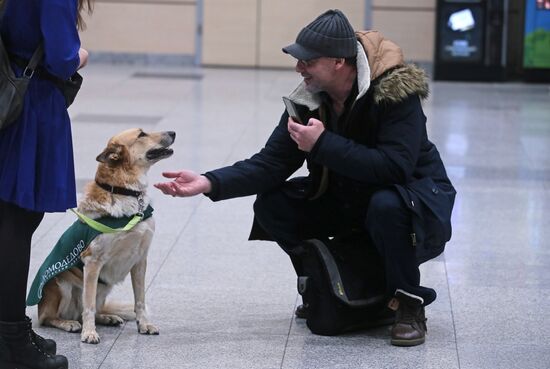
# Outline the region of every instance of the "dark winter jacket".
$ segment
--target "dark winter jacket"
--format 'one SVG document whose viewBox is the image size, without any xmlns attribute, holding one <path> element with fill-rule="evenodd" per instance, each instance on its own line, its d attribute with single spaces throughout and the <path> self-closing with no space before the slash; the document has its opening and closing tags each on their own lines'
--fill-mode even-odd
<svg viewBox="0 0 550 369">
<path fill-rule="evenodd" d="M 212 181 L 212 192 L 208 195 L 213 201 L 262 193 L 284 185 L 286 180 L 307 160 L 310 175 L 306 179 L 293 181 L 289 188 L 298 192 L 302 191 L 304 197 L 315 198 L 321 196 L 328 190 L 339 192 L 343 201 L 356 202 L 368 201 L 369 196 L 378 189 L 391 187 L 397 190 L 413 214 L 413 241 L 418 248 L 418 256 L 421 262 L 440 254 L 451 235 L 450 218 L 456 192 L 448 178 L 445 169 L 435 145 L 428 140 L 421 100 L 428 96 L 427 78 L 422 70 L 412 65 L 405 64 L 400 48 L 374 31 L 358 32 L 357 79 L 357 96 L 351 107 L 344 124 L 336 133 L 328 129 L 324 131 L 309 154 L 299 150 L 296 143 L 290 138 L 287 128 L 288 113 L 283 114 L 278 125 L 261 151 L 248 159 L 205 174 Z M 303 118 L 315 117 L 326 123 L 323 119 L 326 114 L 321 95 L 308 92 L 303 82 L 289 97 L 300 106 Z M 266 239 L 256 223 L 251 233 L 251 239 Z"/>
</svg>

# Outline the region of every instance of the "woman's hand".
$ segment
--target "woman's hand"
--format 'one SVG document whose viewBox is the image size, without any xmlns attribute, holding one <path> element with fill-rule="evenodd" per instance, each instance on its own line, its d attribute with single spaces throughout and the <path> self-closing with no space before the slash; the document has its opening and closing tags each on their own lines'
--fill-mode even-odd
<svg viewBox="0 0 550 369">
<path fill-rule="evenodd" d="M 88 51 L 82 48 L 80 48 L 79 51 L 80 64 L 78 68 L 79 69 L 80 69 L 86 66 L 88 61 L 88 57 L 89 55 Z"/>
</svg>

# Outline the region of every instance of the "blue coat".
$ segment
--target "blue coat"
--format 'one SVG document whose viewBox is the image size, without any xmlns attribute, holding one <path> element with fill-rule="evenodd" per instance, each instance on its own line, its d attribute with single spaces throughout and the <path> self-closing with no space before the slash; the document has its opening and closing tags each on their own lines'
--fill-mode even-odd
<svg viewBox="0 0 550 369">
<path fill-rule="evenodd" d="M 33 77 L 29 85 L 25 98 L 23 112 L 16 122 L 0 132 L 0 199 L 26 209 L 43 212 L 58 212 L 76 206 L 76 194 L 72 142 L 70 121 L 62 92 L 49 81 Z M 79 55 L 80 41 L 77 29 L 77 0 L 8 0 L 3 18 L 0 22 L 0 34 L 9 53 L 28 60 L 42 41 L 44 46 L 44 57 L 40 65 L 53 75 L 66 80 L 76 72 L 80 63 Z M 17 76 L 22 73 L 22 69 L 12 64 Z"/>
</svg>

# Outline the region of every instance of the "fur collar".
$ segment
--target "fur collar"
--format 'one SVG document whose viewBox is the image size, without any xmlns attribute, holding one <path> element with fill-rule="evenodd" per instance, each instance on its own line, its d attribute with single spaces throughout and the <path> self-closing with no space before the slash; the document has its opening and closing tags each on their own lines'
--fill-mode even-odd
<svg viewBox="0 0 550 369">
<path fill-rule="evenodd" d="M 412 64 L 407 64 L 393 69 L 382 75 L 379 79 L 373 86 L 373 95 L 375 103 L 379 104 L 383 102 L 392 103 L 396 103 L 401 101 L 413 94 L 418 94 L 421 99 L 426 99 L 429 94 L 428 79 L 424 70 Z"/>
<path fill-rule="evenodd" d="M 394 103 L 401 101 L 411 94 L 417 94 L 423 99 L 427 98 L 429 92 L 428 79 L 424 71 L 415 65 L 404 63 L 402 51 L 396 44 L 384 38 L 379 32 L 374 31 L 356 32 L 358 39 L 357 65 L 358 95 L 356 100 L 362 98 L 371 88 L 375 104 L 379 104 L 383 102 Z M 310 111 L 316 110 L 321 104 L 320 94 L 314 94 L 306 90 L 303 80 L 298 86 L 288 97 L 297 104 L 307 106 Z"/>
</svg>

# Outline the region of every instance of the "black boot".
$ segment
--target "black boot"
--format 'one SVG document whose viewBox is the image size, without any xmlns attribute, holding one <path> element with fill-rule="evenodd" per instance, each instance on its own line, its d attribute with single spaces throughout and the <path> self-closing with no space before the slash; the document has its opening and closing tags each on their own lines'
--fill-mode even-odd
<svg viewBox="0 0 550 369">
<path fill-rule="evenodd" d="M 46 339 L 42 337 L 32 330 L 32 322 L 30 318 L 25 316 L 25 320 L 28 324 L 31 330 L 32 334 L 33 342 L 36 343 L 40 350 L 50 355 L 55 355 L 56 353 L 56 343 L 54 340 L 50 339 Z"/>
<path fill-rule="evenodd" d="M 410 296 L 401 292 L 397 292 L 394 299 L 390 303 L 389 307 L 396 311 L 395 323 L 392 328 L 391 333 L 391 344 L 397 346 L 416 346 L 424 343 L 427 329 L 424 306 L 422 304 L 422 299 L 413 295 Z"/>
<path fill-rule="evenodd" d="M 307 319 L 308 315 L 308 305 L 306 304 L 301 304 L 296 308 L 295 313 L 296 318 L 303 319 Z"/>
<path fill-rule="evenodd" d="M 43 351 L 33 339 L 33 332 L 28 320 L 16 322 L 0 322 L 0 368 L 13 369 L 68 369 L 68 362 L 65 356 L 58 355 L 51 355 Z"/>
</svg>

